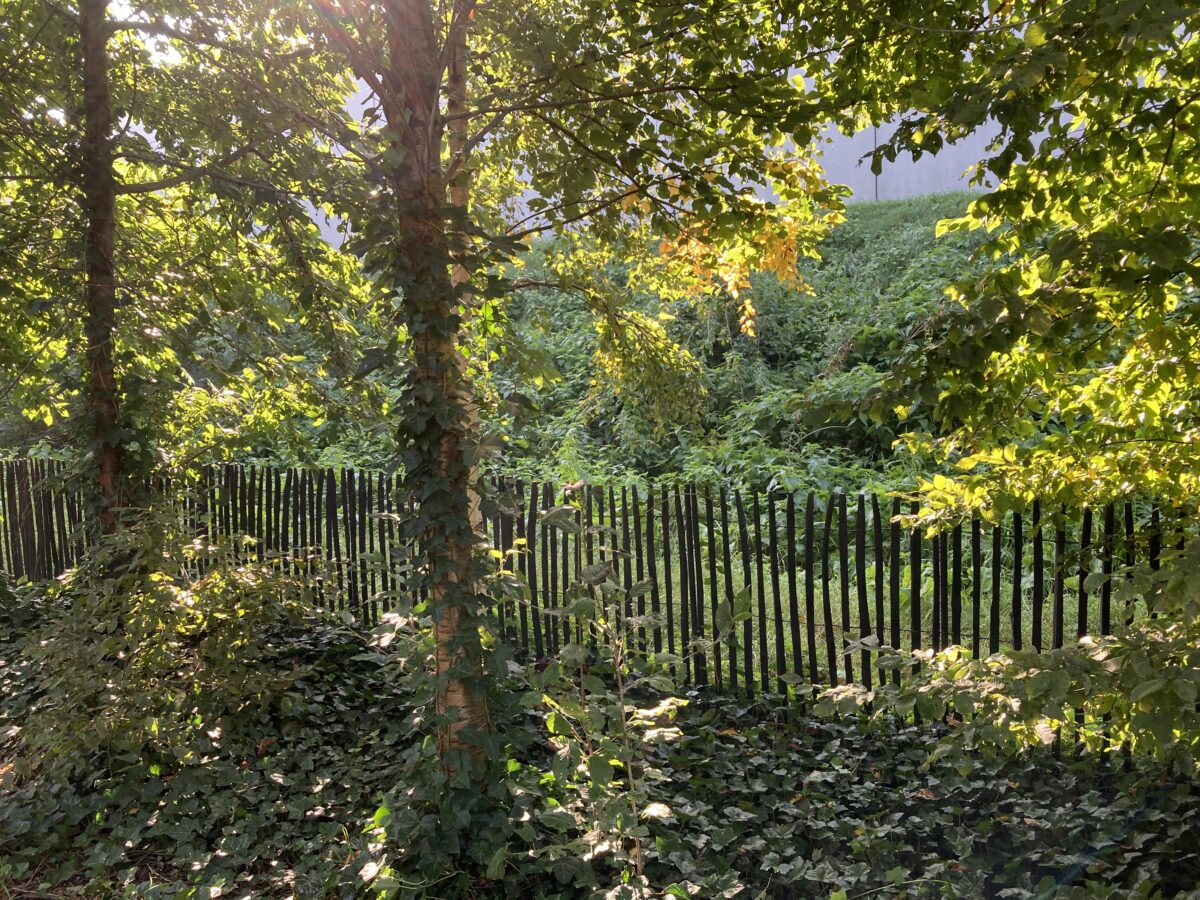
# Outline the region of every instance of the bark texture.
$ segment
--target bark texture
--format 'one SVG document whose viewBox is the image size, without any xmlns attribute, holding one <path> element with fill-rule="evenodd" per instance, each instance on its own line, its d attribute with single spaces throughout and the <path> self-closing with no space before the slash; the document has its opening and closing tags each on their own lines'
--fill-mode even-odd
<svg viewBox="0 0 1200 900">
<path fill-rule="evenodd" d="M 108 34 L 106 19 L 108 0 L 81 0 L 79 18 L 83 72 L 84 126 L 81 181 L 86 228 L 85 247 L 84 331 L 86 340 L 86 386 L 101 531 L 106 534 L 114 532 L 118 526 L 124 465 L 120 429 L 120 409 L 113 350 L 116 331 L 116 280 L 114 256 L 116 205 L 116 190 L 111 139 L 112 123 L 108 78 L 107 52 Z"/>
<path fill-rule="evenodd" d="M 491 730 L 482 682 L 482 651 L 477 624 L 479 601 L 472 571 L 476 540 L 472 519 L 475 504 L 470 460 L 472 405 L 459 345 L 462 317 L 445 212 L 447 190 L 441 161 L 446 128 L 440 110 L 442 78 L 438 37 L 428 0 L 389 0 L 389 70 L 383 74 L 383 106 L 397 151 L 390 175 L 396 212 L 392 267 L 395 285 L 403 292 L 402 319 L 412 341 L 413 363 L 409 376 L 406 427 L 413 448 L 409 455 L 406 478 L 419 493 L 421 537 L 426 550 L 427 578 L 435 632 L 436 709 L 441 714 L 454 713 L 439 735 L 444 758 L 452 750 L 480 758 L 483 750 L 463 732 Z"/>
</svg>

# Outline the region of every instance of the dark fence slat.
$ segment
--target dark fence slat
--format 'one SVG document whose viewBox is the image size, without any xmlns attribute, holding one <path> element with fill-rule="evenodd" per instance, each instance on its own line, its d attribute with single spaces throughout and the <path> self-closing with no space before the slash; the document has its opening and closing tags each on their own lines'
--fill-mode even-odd
<svg viewBox="0 0 1200 900">
<path fill-rule="evenodd" d="M 341 542 L 338 518 L 338 503 L 337 476 L 334 468 L 328 468 L 325 472 L 325 493 L 326 501 L 325 516 L 327 561 L 332 567 L 336 581 L 337 609 L 341 611 L 346 609 L 345 577 L 341 557 Z M 270 486 L 271 480 L 266 478 L 266 483 Z"/>
<path fill-rule="evenodd" d="M 702 686 L 708 686 L 708 646 L 706 634 L 703 560 L 701 548 L 700 515 L 698 492 L 694 484 L 687 487 L 687 496 L 689 501 L 690 537 L 692 545 L 691 556 L 693 571 L 693 637 L 698 649 L 694 659 L 697 683 Z"/>
<path fill-rule="evenodd" d="M 1020 513 L 1014 513 L 1013 520 L 1013 556 L 1014 554 L 1011 610 L 1012 634 L 1011 643 L 1014 649 L 1021 650 L 1023 645 L 1022 622 L 1022 605 L 1023 601 L 1022 584 L 1023 552 L 1023 537 L 1021 517 Z"/>
<path fill-rule="evenodd" d="M 662 538 L 662 555 L 664 571 L 664 587 L 665 619 L 667 638 L 667 652 L 672 657 L 676 655 L 675 616 L 675 609 L 673 589 L 673 561 L 671 553 L 671 521 L 669 501 L 670 489 L 664 484 L 660 489 L 660 518 Z M 673 661 L 671 667 L 672 674 L 676 672 L 676 667 Z"/>
<path fill-rule="evenodd" d="M 512 518 L 499 510 L 492 520 L 492 546 L 499 554 L 497 569 L 501 575 L 509 566 L 504 530 Z M 507 642 L 512 640 L 509 631 L 510 619 L 508 615 L 507 598 L 503 596 L 496 605 L 497 630 L 501 640 Z M 506 489 L 506 479 L 499 475 L 494 482 L 495 500 L 499 508 L 507 502 Z M 385 571 L 392 571 L 390 545 L 385 553 Z M 386 528 L 390 529 L 391 508 L 390 501 L 386 507 L 388 518 Z"/>
<path fill-rule="evenodd" d="M 1091 508 L 1084 508 L 1080 529 L 1080 557 L 1078 569 L 1078 600 L 1076 638 L 1081 638 L 1088 633 L 1089 623 L 1089 595 L 1087 580 L 1091 570 L 1092 560 L 1092 545 L 1093 517 Z"/>
<path fill-rule="evenodd" d="M 930 646 L 935 650 L 939 650 L 943 647 L 942 636 L 942 610 L 943 600 L 941 564 L 942 560 L 941 547 L 944 537 L 941 533 L 932 536 L 930 549 L 932 582 L 930 641 Z"/>
<path fill-rule="evenodd" d="M 539 481 L 531 481 L 528 508 L 528 519 L 526 527 L 526 534 L 528 554 L 527 563 L 527 579 L 530 596 L 530 618 L 533 630 L 535 659 L 545 659 L 545 649 L 543 641 L 542 624 L 539 596 L 537 555 L 541 548 L 539 492 Z"/>
<path fill-rule="evenodd" d="M 799 602 L 796 578 L 797 572 L 797 547 L 795 494 L 789 491 L 786 502 L 785 519 L 786 562 L 788 591 L 789 634 L 792 647 L 792 673 L 799 677 L 803 672 L 803 663 L 801 639 Z"/>
<path fill-rule="evenodd" d="M 608 528 L 607 546 L 609 550 L 609 556 L 612 572 L 612 581 L 617 584 L 621 584 L 621 557 L 618 551 L 620 547 L 619 532 L 614 488 L 610 485 L 607 492 Z M 616 611 L 620 612 L 620 603 Z M 601 514 L 603 519 L 603 508 Z"/>
<path fill-rule="evenodd" d="M 0 505 L 3 509 L 4 515 L 3 527 L 0 527 L 0 564 L 5 572 L 14 577 L 18 577 L 17 569 L 12 551 L 12 535 L 11 530 L 14 523 L 14 518 L 11 510 L 10 501 L 12 497 L 9 472 L 11 463 L 0 464 Z"/>
<path fill-rule="evenodd" d="M 1124 531 L 1125 535 L 1124 546 L 1125 551 L 1124 558 L 1126 570 L 1126 580 L 1132 580 L 1133 576 L 1131 569 L 1134 565 L 1136 560 L 1135 527 L 1134 509 L 1132 502 L 1127 501 L 1124 506 Z M 1134 598 L 1130 597 L 1126 599 L 1126 624 L 1130 625 L 1134 621 L 1136 605 Z"/>
<path fill-rule="evenodd" d="M 381 607 L 383 614 L 390 613 L 392 606 L 392 594 L 397 590 L 394 582 L 391 550 L 393 538 L 392 525 L 391 492 L 388 488 L 388 476 L 382 472 L 376 480 L 376 508 L 379 512 L 378 543 L 378 551 L 380 563 Z M 499 518 L 495 517 L 493 521 L 493 546 L 498 548 L 501 544 L 498 528 Z M 320 500 L 318 483 L 313 500 L 314 519 L 317 518 Z M 314 533 L 314 541 L 319 541 L 319 534 Z"/>
<path fill-rule="evenodd" d="M 344 531 L 346 559 L 347 580 L 349 592 L 349 607 L 355 614 L 362 615 L 363 607 L 363 593 L 359 575 L 358 560 L 358 520 L 357 481 L 353 472 L 343 468 L 342 479 L 342 527 Z M 287 503 L 285 498 L 285 515 L 281 517 L 283 532 L 281 536 L 281 552 L 286 556 L 289 548 L 286 534 L 287 522 L 286 509 Z"/>
<path fill-rule="evenodd" d="M 367 589 L 372 622 L 378 624 L 380 614 L 378 594 L 379 590 L 379 566 L 376 554 L 377 545 L 376 532 L 379 523 L 378 512 L 374 505 L 375 491 L 375 475 L 368 472 L 360 483 L 360 503 L 362 511 L 363 533 L 360 539 L 360 550 L 363 554 L 364 581 Z M 302 536 L 304 532 L 303 518 L 300 524 Z M 303 485 L 301 495 L 302 499 L 307 488 Z M 302 511 L 304 507 L 303 501 L 300 505 Z"/>
<path fill-rule="evenodd" d="M 17 469 L 18 499 L 18 521 L 21 535 L 22 555 L 25 565 L 24 575 L 35 581 L 41 577 L 33 512 L 32 482 L 28 462 L 23 460 Z"/>
<path fill-rule="evenodd" d="M 5 517 L 8 534 L 8 546 L 12 559 L 12 569 L 8 570 L 18 580 L 29 576 L 29 569 L 25 562 L 25 544 L 20 521 L 20 483 L 18 479 L 17 470 L 20 465 L 19 460 L 5 463 L 5 498 L 6 512 Z"/>
<path fill-rule="evenodd" d="M 981 632 L 982 578 L 982 524 L 978 516 L 973 516 L 971 523 L 970 541 L 971 547 L 971 602 L 972 606 L 971 617 L 971 653 L 973 658 L 978 659 L 980 655 Z"/>
<path fill-rule="evenodd" d="M 715 681 L 718 691 L 723 690 L 722 649 L 717 627 L 719 598 L 718 591 L 716 536 L 714 517 L 714 508 L 710 490 L 706 484 L 704 492 L 705 521 L 707 540 L 708 579 L 711 622 L 711 635 Z"/>
<path fill-rule="evenodd" d="M 678 581 L 680 597 L 679 607 L 680 641 L 685 683 L 692 683 L 692 661 L 693 653 L 691 627 L 691 586 L 692 573 L 689 554 L 690 546 L 689 529 L 685 523 L 679 484 L 672 487 L 673 502 L 675 514 L 675 532 L 678 555 Z"/>
<path fill-rule="evenodd" d="M 273 557 L 274 523 L 272 512 L 274 497 L 273 472 L 269 467 L 256 466 L 257 474 L 253 487 L 254 501 L 257 506 L 254 516 L 254 526 L 256 534 L 256 558 L 262 565 L 268 565 Z M 320 470 L 314 476 L 325 482 L 324 470 Z"/>
<path fill-rule="evenodd" d="M 18 495 L 19 491 L 16 475 L 17 462 L 7 462 L 3 467 L 4 477 L 5 527 L 8 551 L 7 570 L 17 581 L 24 577 L 27 573 L 24 561 L 20 528 Z"/>
<path fill-rule="evenodd" d="M 529 571 L 530 548 L 527 524 L 527 500 L 523 481 L 519 479 L 515 482 L 516 514 L 516 542 L 521 551 L 516 554 L 517 574 L 523 585 L 528 586 L 530 580 Z M 520 625 L 520 645 L 528 649 L 530 638 L 529 626 L 530 612 L 529 604 L 522 599 L 517 605 Z M 589 555 L 592 550 L 589 542 Z"/>
<path fill-rule="evenodd" d="M 545 653 L 548 657 L 556 652 L 556 630 L 554 626 L 552 610 L 554 609 L 556 598 L 557 565 L 554 529 L 545 524 L 545 513 L 552 508 L 556 491 L 553 485 L 547 482 L 541 485 L 542 492 L 541 513 L 538 518 L 538 538 L 540 543 L 541 573 L 542 627 Z"/>
<path fill-rule="evenodd" d="M 678 553 L 678 582 L 680 597 L 679 603 L 680 643 L 684 666 L 685 681 L 691 683 L 693 679 L 693 670 L 695 651 L 692 625 L 694 613 L 693 595 L 694 591 L 691 557 L 691 530 L 680 486 L 677 484 L 672 487 L 675 513 L 675 536 Z"/>
<path fill-rule="evenodd" d="M 991 572 L 991 602 L 989 614 L 989 654 L 994 654 L 999 651 L 1001 638 L 1000 628 L 1001 610 L 1003 534 L 1001 525 L 996 523 L 993 527 L 992 537 Z"/>
<path fill-rule="evenodd" d="M 238 542 L 242 552 L 242 559 L 247 562 L 253 559 L 254 553 L 254 546 L 245 538 L 253 538 L 254 533 L 252 496 L 250 483 L 245 466 L 238 466 L 237 473 L 238 477 L 239 517 Z"/>
<path fill-rule="evenodd" d="M 249 530 L 254 540 L 251 546 L 250 551 L 255 562 L 262 564 L 264 556 L 262 542 L 262 520 L 263 506 L 260 494 L 261 482 L 260 469 L 253 465 L 249 470 L 247 480 L 247 491 L 251 505 L 250 513 L 248 519 L 250 526 Z"/>
<path fill-rule="evenodd" d="M 1148 535 L 1148 559 L 1149 567 L 1152 573 L 1158 572 L 1161 567 L 1161 558 L 1163 529 L 1159 505 L 1156 501 L 1151 507 L 1151 516 Z M 1155 585 L 1146 599 L 1146 607 L 1151 618 L 1156 618 L 1158 614 L 1156 607 L 1155 596 L 1160 589 Z"/>
<path fill-rule="evenodd" d="M 648 574 L 650 583 L 650 610 L 655 622 L 652 631 L 653 648 L 656 655 L 661 654 L 663 649 L 662 628 L 659 622 L 662 611 L 657 570 L 657 561 L 655 547 L 655 500 L 653 486 L 649 486 L 647 492 L 647 518 L 646 531 Z"/>
<path fill-rule="evenodd" d="M 840 583 L 841 639 L 843 650 L 843 661 L 846 684 L 855 682 L 853 659 L 853 654 L 849 651 L 850 639 L 853 634 L 850 601 L 851 572 L 849 558 L 848 519 L 848 508 L 846 493 L 838 493 L 838 555 Z"/>
<path fill-rule="evenodd" d="M 1043 649 L 1043 637 L 1042 633 L 1045 601 L 1044 576 L 1045 565 L 1044 554 L 1044 529 L 1039 500 L 1034 500 L 1032 510 L 1032 518 L 1030 523 L 1032 547 L 1032 572 L 1033 584 L 1031 625 L 1031 643 L 1034 649 L 1040 653 Z"/>
<path fill-rule="evenodd" d="M 307 496 L 309 480 L 307 470 L 300 469 L 296 471 L 295 484 L 295 496 L 293 505 L 292 524 L 294 537 L 292 555 L 294 567 L 298 573 L 302 573 L 307 577 L 308 571 L 305 561 L 307 554 L 305 548 L 308 543 L 308 536 L 307 531 L 308 525 L 307 514 L 308 500 Z"/>
<path fill-rule="evenodd" d="M 558 597 L 556 601 L 559 609 L 570 608 L 571 570 L 571 533 L 566 530 L 559 530 L 557 540 L 562 542 L 559 547 L 558 570 Z M 556 635 L 560 633 L 562 637 L 555 639 L 561 643 L 571 643 L 571 617 L 565 614 L 556 626 Z M 559 502 L 564 506 L 571 505 L 572 492 L 569 485 L 563 485 L 563 495 Z M 574 515 L 577 528 L 579 515 L 577 510 Z M 576 532 L 574 544 L 578 546 L 578 536 Z M 641 556 L 640 550 L 637 556 Z"/>
<path fill-rule="evenodd" d="M 308 553 L 307 548 L 310 543 L 308 529 L 309 483 L 310 479 L 307 470 L 297 470 L 296 483 L 295 511 L 293 515 L 293 524 L 295 536 L 293 551 L 294 564 L 307 580 L 310 571 L 307 562 Z"/>
<path fill-rule="evenodd" d="M 818 662 L 816 645 L 815 563 L 815 493 L 809 492 L 806 499 L 804 531 L 805 535 L 804 567 L 805 574 L 806 649 L 808 654 L 810 683 L 815 687 L 819 682 Z"/>
<path fill-rule="evenodd" d="M 743 574 L 743 593 L 748 599 L 752 590 L 752 567 L 750 559 L 749 537 L 743 500 L 740 489 L 734 491 L 735 509 L 738 522 L 738 535 Z M 746 694 L 753 694 L 754 674 L 751 620 L 747 618 L 743 623 L 741 642 L 744 682 Z"/>
<path fill-rule="evenodd" d="M 51 578 L 56 571 L 54 545 L 55 541 L 51 515 L 50 496 L 47 483 L 47 470 L 44 461 L 36 461 L 33 466 L 34 492 L 34 507 L 37 525 L 40 573 L 40 578 Z"/>
<path fill-rule="evenodd" d="M 317 571 L 317 595 L 322 606 L 332 608 L 332 599 L 327 578 L 328 568 L 324 563 L 324 549 L 322 540 L 326 518 L 325 507 L 325 487 L 326 481 L 323 470 L 317 470 L 312 473 L 313 491 L 312 510 L 310 518 L 313 543 L 312 559 Z M 261 537 L 259 543 L 261 553 Z"/>
<path fill-rule="evenodd" d="M 581 583 L 583 568 L 582 542 L 580 532 L 584 526 L 583 513 L 580 504 L 576 504 L 574 519 L 576 530 L 576 536 L 573 542 L 572 562 L 574 569 L 573 577 L 568 576 L 565 564 L 563 574 L 564 598 L 571 598 L 572 594 L 570 588 L 572 584 Z M 580 644 L 584 643 L 583 624 L 576 616 L 574 620 L 574 641 Z M 578 487 L 569 494 L 564 488 L 564 504 L 578 493 Z M 564 633 L 570 641 L 570 630 L 569 625 L 564 623 Z"/>
<path fill-rule="evenodd" d="M 722 486 L 719 492 L 719 498 L 721 517 L 722 551 L 725 602 L 727 603 L 727 639 L 730 689 L 736 693 L 738 688 L 738 663 L 736 627 L 732 620 L 735 608 L 735 593 L 733 585 L 733 567 L 730 546 L 730 535 L 728 500 L 727 490 Z"/>
<path fill-rule="evenodd" d="M 922 535 L 919 527 L 913 527 L 910 534 L 910 645 L 912 650 L 920 649 L 922 645 L 921 592 L 921 583 L 923 575 L 922 556 Z M 915 516 L 919 510 L 919 504 L 913 502 L 911 511 Z"/>
<path fill-rule="evenodd" d="M 55 575 L 73 566 L 78 562 L 73 552 L 73 544 L 70 538 L 72 528 L 68 511 L 68 497 L 64 491 L 60 490 L 55 492 L 54 500 L 55 508 L 56 531 L 59 548 L 59 555 L 62 562 L 62 569 L 58 570 Z M 56 474 L 61 478 L 61 471 Z"/>
<path fill-rule="evenodd" d="M 770 558 L 769 568 L 771 584 L 775 658 L 776 689 L 779 694 L 786 694 L 787 686 L 780 678 L 786 671 L 785 645 L 777 533 L 778 529 L 775 498 L 773 493 L 769 493 L 767 498 L 768 502 L 768 551 Z"/>
<path fill-rule="evenodd" d="M 1115 505 L 1110 503 L 1105 506 L 1103 524 L 1102 566 L 1104 578 L 1101 588 L 1100 609 L 1100 626 L 1101 634 L 1108 635 L 1112 633 L 1111 613 L 1112 581 L 1114 571 L 1115 541 Z"/>
<path fill-rule="evenodd" d="M 764 544 L 761 525 L 762 517 L 758 490 L 752 493 L 752 514 L 754 533 L 754 544 L 756 569 L 756 603 L 758 634 L 758 655 L 759 687 L 762 694 L 770 691 L 768 671 L 769 667 L 765 573 Z"/>
<path fill-rule="evenodd" d="M 623 582 L 625 589 L 625 617 L 629 619 L 634 613 L 634 597 L 631 592 L 634 588 L 634 546 L 630 541 L 629 518 L 629 488 L 623 485 L 620 489 L 620 547 L 626 556 L 622 561 Z"/>
<path fill-rule="evenodd" d="M 832 496 L 826 495 L 824 525 L 822 536 L 822 607 L 824 626 L 824 638 L 828 667 L 828 678 L 830 686 L 837 686 L 839 682 L 839 671 L 831 596 L 830 579 L 831 537 L 833 529 L 833 515 L 835 507 Z"/>
<path fill-rule="evenodd" d="M 1054 537 L 1054 569 L 1052 603 L 1052 648 L 1057 649 L 1063 647 L 1065 626 L 1065 579 L 1067 562 L 1066 557 L 1066 533 L 1062 527 L 1056 527 Z"/>
<path fill-rule="evenodd" d="M 868 590 L 866 566 L 867 549 L 866 530 L 866 507 L 864 495 L 859 492 L 857 502 L 855 540 L 855 570 L 856 574 L 860 640 L 864 640 L 872 634 L 868 600 Z M 862 683 L 869 691 L 873 686 L 873 678 L 870 651 L 864 647 L 861 651 L 861 663 Z"/>
<path fill-rule="evenodd" d="M 885 645 L 887 640 L 885 629 L 885 600 L 886 586 L 884 535 L 881 511 L 878 494 L 871 493 L 871 516 L 873 543 L 875 617 L 874 624 L 874 634 L 880 646 Z M 879 654 L 878 659 L 880 666 L 878 676 L 881 686 L 886 680 L 886 671 L 882 667 L 883 657 Z"/>
<path fill-rule="evenodd" d="M 950 643 L 960 647 L 962 643 L 962 611 L 963 589 L 962 544 L 962 528 L 960 523 L 952 530 L 951 537 L 952 556 L 951 569 L 953 576 L 953 583 L 951 589 L 951 628 Z"/>
<path fill-rule="evenodd" d="M 903 537 L 902 529 L 899 519 L 902 511 L 900 499 L 893 499 L 889 531 L 889 583 L 890 645 L 896 651 L 902 650 L 902 624 L 901 620 Z M 892 679 L 894 684 L 899 684 L 900 673 L 898 668 L 893 670 Z"/>
<path fill-rule="evenodd" d="M 289 467 L 283 472 L 283 506 L 280 515 L 281 524 L 280 535 L 283 539 L 279 552 L 283 567 L 283 571 L 292 576 L 296 573 L 295 561 L 296 557 L 296 496 L 299 487 L 296 476 L 296 470 Z"/>
<path fill-rule="evenodd" d="M 641 519 L 641 506 L 638 488 L 635 484 L 631 490 L 634 548 L 636 569 L 635 570 L 636 584 L 642 584 L 645 578 L 645 572 L 643 546 L 643 529 Z M 636 599 L 635 612 L 639 620 L 645 616 L 646 595 L 644 591 L 640 591 Z M 646 645 L 645 630 L 640 620 L 636 630 L 638 648 L 644 653 Z"/>
</svg>

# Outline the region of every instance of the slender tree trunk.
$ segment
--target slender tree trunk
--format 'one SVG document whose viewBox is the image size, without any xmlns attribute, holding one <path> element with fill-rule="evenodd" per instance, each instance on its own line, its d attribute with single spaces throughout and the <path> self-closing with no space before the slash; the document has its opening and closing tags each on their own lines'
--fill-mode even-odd
<svg viewBox="0 0 1200 900">
<path fill-rule="evenodd" d="M 116 188 L 111 141 L 112 124 L 107 67 L 107 30 L 106 15 L 108 0 L 81 0 L 79 18 L 83 67 L 84 137 L 82 148 L 83 209 L 86 222 L 85 277 L 86 392 L 90 415 L 90 435 L 99 500 L 99 519 L 101 531 L 106 534 L 116 531 L 121 503 L 121 484 L 125 466 L 119 424 L 119 402 L 113 355 L 116 326 L 115 265 L 114 261 Z"/>
<path fill-rule="evenodd" d="M 472 468 L 467 451 L 472 441 L 470 392 L 464 378 L 459 342 L 462 321 L 444 210 L 446 192 L 441 159 L 444 125 L 441 115 L 437 36 L 428 0 L 391 0 L 389 7 L 390 70 L 382 75 L 387 96 L 381 98 L 397 150 L 390 174 L 396 211 L 390 270 L 394 287 L 402 291 L 401 322 L 406 326 L 412 347 L 404 425 L 411 446 L 406 456 L 406 481 L 420 501 L 418 528 L 426 550 L 427 578 L 435 632 L 436 709 L 450 718 L 438 735 L 441 752 L 463 751 L 478 759 L 483 751 L 464 731 L 483 733 L 490 729 L 486 699 L 481 685 L 482 651 L 478 630 L 481 603 L 475 585 Z"/>
<path fill-rule="evenodd" d="M 465 260 L 469 239 L 464 226 L 469 217 L 471 178 L 469 166 L 469 131 L 467 119 L 463 116 L 467 108 L 467 55 L 468 11 L 474 3 L 457 3 L 454 15 L 456 27 L 450 28 L 446 85 L 448 123 L 447 131 L 450 164 L 458 163 L 459 167 L 448 183 L 448 197 L 451 209 L 461 223 L 456 257 L 451 272 L 452 285 L 457 289 L 465 315 L 460 327 L 460 341 L 466 339 L 475 309 L 475 300 L 466 290 L 471 276 Z M 469 476 L 471 526 L 480 543 L 486 544 L 477 486 L 479 466 L 473 465 Z M 473 395 L 467 393 L 464 397 L 467 407 L 469 433 L 479 434 L 479 414 Z M 462 380 L 466 385 L 467 357 L 460 352 L 456 358 Z"/>
</svg>

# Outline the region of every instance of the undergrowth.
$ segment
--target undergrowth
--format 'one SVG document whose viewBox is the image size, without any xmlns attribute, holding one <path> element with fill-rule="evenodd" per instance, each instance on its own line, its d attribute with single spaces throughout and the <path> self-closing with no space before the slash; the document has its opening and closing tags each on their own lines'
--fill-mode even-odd
<svg viewBox="0 0 1200 900">
<path fill-rule="evenodd" d="M 1125 770 L 1090 757 L 1029 751 L 1006 759 L 930 759 L 938 725 L 814 717 L 775 703 L 697 696 L 673 688 L 668 672 L 630 673 L 620 658 L 620 641 L 567 645 L 557 661 L 526 667 L 500 653 L 512 706 L 495 706 L 502 725 L 492 789 L 480 791 L 465 773 L 439 769 L 418 659 L 422 640 L 411 620 L 393 616 L 373 633 L 283 595 L 278 573 L 244 566 L 183 589 L 154 583 L 126 598 L 121 622 L 103 621 L 69 584 L 52 605 L 27 590 L 4 592 L 0 684 L 0 897 L 806 897 L 927 896 L 1066 897 L 1195 896 L 1200 876 L 1200 786 L 1144 759 Z"/>
</svg>

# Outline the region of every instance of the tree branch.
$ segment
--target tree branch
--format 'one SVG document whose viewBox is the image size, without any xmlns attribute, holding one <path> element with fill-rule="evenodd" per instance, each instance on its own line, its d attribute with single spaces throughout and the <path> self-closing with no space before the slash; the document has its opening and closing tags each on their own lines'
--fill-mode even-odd
<svg viewBox="0 0 1200 900">
<path fill-rule="evenodd" d="M 201 166 L 194 166 L 165 159 L 158 160 L 157 164 L 178 168 L 183 170 L 180 174 L 152 182 L 119 185 L 118 194 L 134 194 L 151 193 L 171 188 L 192 180 L 208 176 L 232 181 L 235 177 L 216 171 L 221 167 L 226 166 L 256 151 L 261 141 L 252 141 L 241 148 L 214 162 Z M 125 158 L 135 159 L 145 162 L 147 158 L 133 154 L 123 154 Z"/>
</svg>

